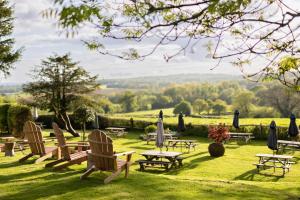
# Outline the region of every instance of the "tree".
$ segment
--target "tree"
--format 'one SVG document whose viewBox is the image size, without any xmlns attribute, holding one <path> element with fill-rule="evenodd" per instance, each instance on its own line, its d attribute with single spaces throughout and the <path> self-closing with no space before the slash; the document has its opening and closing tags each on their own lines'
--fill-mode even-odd
<svg viewBox="0 0 300 200">
<path fill-rule="evenodd" d="M 254 100 L 254 94 L 251 92 L 246 91 L 242 91 L 235 96 L 233 100 L 233 109 L 235 110 L 239 110 L 241 118 L 242 117 L 250 116 L 249 115 L 253 106 L 253 104 L 252 104 Z"/>
<path fill-rule="evenodd" d="M 124 112 L 133 112 L 137 110 L 138 108 L 137 99 L 136 95 L 129 91 L 128 91 L 126 92 L 125 92 L 121 98 L 121 102 Z"/>
<path fill-rule="evenodd" d="M 15 42 L 13 38 L 9 38 L 12 33 L 13 29 L 13 22 L 14 18 L 12 17 L 13 13 L 13 8 L 8 6 L 8 1 L 6 0 L 0 0 L 0 53 L 0 71 L 4 74 L 2 75 L 6 76 L 10 74 L 10 69 L 13 68 L 13 63 L 15 63 L 20 58 L 22 49 L 15 50 L 14 51 L 13 46 Z"/>
<path fill-rule="evenodd" d="M 181 102 L 175 106 L 174 110 L 173 111 L 174 114 L 180 114 L 181 112 L 187 116 L 191 115 L 192 113 L 192 107 L 190 103 L 191 102 L 183 101 Z"/>
<path fill-rule="evenodd" d="M 263 0 L 259 1 L 247 0 L 224 1 L 216 0 L 209 1 L 205 0 L 186 1 L 178 0 L 130 0 L 117 3 L 110 3 L 98 0 L 54 0 L 54 6 L 45 12 L 45 16 L 56 16 L 60 27 L 66 30 L 67 34 L 79 32 L 80 28 L 92 24 L 98 31 L 101 37 L 85 41 L 88 47 L 97 51 L 101 54 L 116 56 L 125 59 L 143 59 L 157 50 L 160 46 L 180 42 L 182 46 L 173 52 L 167 52 L 162 56 L 168 61 L 179 54 L 194 51 L 206 41 L 211 57 L 220 61 L 227 58 L 232 58 L 232 63 L 240 68 L 245 75 L 260 80 L 266 78 L 278 78 L 282 83 L 300 90 L 299 83 L 300 79 L 299 64 L 295 65 L 295 61 L 300 59 L 299 42 L 300 29 L 299 24 L 300 13 L 293 4 L 297 1 L 277 0 Z M 148 42 L 151 36 L 156 42 L 148 52 L 141 54 L 134 48 L 130 48 L 125 52 L 110 52 L 102 43 L 101 36 L 121 40 L 129 40 L 137 42 Z M 244 71 L 244 66 L 260 59 L 263 64 L 256 73 L 250 74 Z M 286 56 L 288 56 L 288 61 L 283 64 Z M 295 74 L 296 78 L 288 78 Z M 290 67 L 282 67 L 284 64 Z"/>
<path fill-rule="evenodd" d="M 203 99 L 196 99 L 194 103 L 193 104 L 193 110 L 199 114 L 203 111 L 207 111 L 209 106 L 208 107 L 208 103 Z"/>
<path fill-rule="evenodd" d="M 226 110 L 227 106 L 226 102 L 223 101 L 219 99 L 213 104 L 213 107 L 212 107 L 215 113 L 219 115 L 222 113 L 224 113 Z"/>
<path fill-rule="evenodd" d="M 95 116 L 92 110 L 85 106 L 81 106 L 76 109 L 73 114 L 74 114 L 75 120 L 77 122 L 81 125 L 83 133 L 82 140 L 83 141 L 85 141 L 85 137 L 86 123 L 95 120 Z"/>
<path fill-rule="evenodd" d="M 300 106 L 299 104 L 300 98 L 299 94 L 292 90 L 284 87 L 282 85 L 274 84 L 276 85 L 271 84 L 273 85 L 268 85 L 267 88 L 261 90 L 257 92 L 257 96 L 258 96 L 262 104 L 266 106 L 270 106 L 274 108 L 278 111 L 279 111 L 282 117 L 289 117 L 291 113 L 295 113 L 299 108 L 300 110 Z"/>
<path fill-rule="evenodd" d="M 71 110 L 71 103 L 84 95 L 89 93 L 95 90 L 99 85 L 96 81 L 97 76 L 92 76 L 86 71 L 82 67 L 78 66 L 78 62 L 73 62 L 71 59 L 69 54 L 65 54 L 67 55 L 59 56 L 57 55 L 51 56 L 44 60 L 42 60 L 41 65 L 34 70 L 33 77 L 35 81 L 27 84 L 23 87 L 24 92 L 30 93 L 34 98 L 35 102 L 39 104 L 39 107 L 43 109 L 47 109 L 55 114 L 56 119 L 58 123 L 74 136 L 80 136 L 73 128 L 70 122 L 67 112 Z"/>
</svg>

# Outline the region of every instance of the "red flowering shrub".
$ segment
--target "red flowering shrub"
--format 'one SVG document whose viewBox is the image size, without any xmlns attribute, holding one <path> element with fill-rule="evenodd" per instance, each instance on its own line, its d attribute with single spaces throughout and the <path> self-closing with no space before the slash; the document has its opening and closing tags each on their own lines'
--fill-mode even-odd
<svg viewBox="0 0 300 200">
<path fill-rule="evenodd" d="M 223 125 L 219 124 L 221 125 L 215 126 L 217 127 L 213 126 L 209 126 L 209 131 L 208 138 L 212 139 L 216 142 L 214 143 L 222 143 L 224 140 L 229 139 L 230 135 L 228 134 L 229 132 L 228 128 L 227 128 Z"/>
</svg>

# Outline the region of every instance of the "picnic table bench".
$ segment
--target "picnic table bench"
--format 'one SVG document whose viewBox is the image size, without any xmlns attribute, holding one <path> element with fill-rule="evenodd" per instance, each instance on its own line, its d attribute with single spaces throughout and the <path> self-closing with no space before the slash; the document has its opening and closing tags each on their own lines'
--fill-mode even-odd
<svg viewBox="0 0 300 200">
<path fill-rule="evenodd" d="M 235 133 L 231 132 L 229 133 L 230 137 L 228 140 L 235 140 L 233 139 L 238 140 L 244 140 L 246 144 L 247 143 L 250 142 L 254 137 L 252 133 Z"/>
<path fill-rule="evenodd" d="M 156 141 L 157 133 L 149 133 L 146 135 L 146 140 L 148 145 L 150 141 Z M 168 133 L 169 134 L 164 134 L 164 139 L 166 140 L 170 140 L 178 138 L 174 135 L 176 134 L 172 134 Z"/>
<path fill-rule="evenodd" d="M 173 148 L 174 151 L 174 148 L 180 148 L 182 152 L 183 148 L 189 149 L 188 150 L 189 153 L 192 147 L 195 151 L 195 148 L 197 144 L 196 143 L 195 144 L 196 140 L 178 140 L 170 139 L 172 140 L 167 140 L 167 144 L 165 146 L 167 151 L 170 149 L 168 148 Z"/>
<path fill-rule="evenodd" d="M 115 127 L 109 127 L 104 130 L 107 130 L 107 133 L 105 134 L 119 137 L 126 135 L 127 133 L 126 131 L 125 133 L 125 128 Z"/>
<path fill-rule="evenodd" d="M 282 155 L 264 154 L 256 154 L 257 157 L 259 157 L 259 163 L 253 164 L 257 166 L 258 171 L 261 169 L 272 168 L 274 169 L 274 173 L 276 168 L 281 168 L 283 171 L 283 177 L 287 171 L 289 171 L 291 164 L 292 164 L 296 163 L 291 161 L 291 160 L 293 157 L 294 156 L 286 155 Z"/>
<path fill-rule="evenodd" d="M 279 140 L 277 141 L 278 145 L 278 149 L 277 152 L 282 151 L 280 152 L 284 152 L 285 151 L 287 147 L 291 148 L 295 150 L 300 150 L 300 142 L 295 141 Z"/>
<path fill-rule="evenodd" d="M 152 151 L 147 151 L 140 154 L 141 155 L 145 157 L 145 160 L 139 160 L 135 161 L 140 165 L 140 170 L 143 171 L 144 171 L 146 167 L 161 167 L 165 168 L 166 171 L 173 168 L 180 167 L 183 165 L 182 162 L 183 158 L 179 156 L 183 154 L 180 152 L 166 152 L 154 151 L 150 150 Z"/>
</svg>

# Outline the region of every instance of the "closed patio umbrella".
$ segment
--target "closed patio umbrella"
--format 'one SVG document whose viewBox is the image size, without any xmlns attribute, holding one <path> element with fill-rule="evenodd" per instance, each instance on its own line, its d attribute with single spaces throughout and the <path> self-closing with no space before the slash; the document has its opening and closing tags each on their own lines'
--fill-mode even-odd
<svg viewBox="0 0 300 200">
<path fill-rule="evenodd" d="M 163 111 L 161 109 L 159 113 L 159 118 L 163 120 Z"/>
<path fill-rule="evenodd" d="M 185 131 L 185 126 L 182 112 L 181 112 L 178 117 L 178 131 L 181 132 Z"/>
<path fill-rule="evenodd" d="M 237 129 L 239 129 L 239 111 L 237 110 L 235 110 L 234 115 L 233 122 L 233 126 Z"/>
<path fill-rule="evenodd" d="M 268 148 L 269 148 L 274 151 L 278 149 L 277 140 L 276 128 L 276 124 L 275 121 L 272 121 L 269 128 L 269 132 L 267 144 Z"/>
<path fill-rule="evenodd" d="M 294 114 L 291 114 L 290 119 L 290 123 L 288 131 L 289 136 L 292 137 L 296 137 L 299 133 L 298 128 L 296 124 L 296 118 Z"/>
<path fill-rule="evenodd" d="M 159 117 L 157 124 L 157 130 L 156 145 L 159 149 L 160 147 L 160 151 L 162 151 L 163 146 L 164 142 L 164 129 L 162 120 Z"/>
</svg>

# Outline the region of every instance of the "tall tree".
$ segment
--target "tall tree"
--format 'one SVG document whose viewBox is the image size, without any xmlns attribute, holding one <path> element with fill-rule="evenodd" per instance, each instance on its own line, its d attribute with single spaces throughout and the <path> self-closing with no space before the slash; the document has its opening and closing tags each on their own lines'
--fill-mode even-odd
<svg viewBox="0 0 300 200">
<path fill-rule="evenodd" d="M 70 111 L 70 106 L 72 102 L 82 97 L 82 95 L 89 93 L 93 91 L 100 85 L 96 82 L 97 76 L 92 76 L 85 70 L 82 67 L 78 66 L 78 62 L 73 62 L 69 54 L 65 54 L 67 55 L 59 56 L 57 55 L 51 56 L 46 59 L 42 61 L 41 65 L 37 67 L 34 71 L 33 78 L 36 81 L 26 84 L 23 88 L 24 91 L 30 93 L 34 98 L 41 108 L 46 109 L 55 113 L 55 116 L 60 125 L 61 125 L 69 132 L 74 136 L 79 136 L 79 134 L 74 130 L 72 126 L 67 112 Z"/>
<path fill-rule="evenodd" d="M 156 51 L 160 46 L 172 43 L 180 44 L 181 48 L 167 52 L 163 56 L 167 61 L 182 53 L 194 52 L 203 45 L 203 41 L 207 43 L 211 57 L 220 61 L 227 58 L 231 58 L 232 63 L 240 68 L 245 75 L 260 80 L 266 78 L 278 78 L 282 83 L 300 91 L 300 76 L 299 65 L 300 53 L 299 49 L 300 33 L 299 21 L 300 17 L 300 11 L 294 7 L 297 0 L 230 0 L 226 1 L 218 0 L 132 0 L 125 1 L 80 0 L 54 0 L 54 8 L 45 12 L 46 16 L 51 14 L 56 16 L 61 27 L 69 33 L 78 32 L 84 25 L 91 24 L 99 31 L 100 36 L 148 43 L 151 36 L 156 42 L 148 52 L 142 54 L 136 48 L 130 48 L 125 52 L 109 51 L 102 43 L 102 38 L 85 41 L 88 46 L 102 54 L 115 56 L 126 59 L 142 59 Z M 247 73 L 244 66 L 254 61 L 257 66 L 258 59 L 263 63 L 259 70 L 251 75 Z"/>
<path fill-rule="evenodd" d="M 6 76 L 10 74 L 10 69 L 13 68 L 13 63 L 14 63 L 20 58 L 21 54 L 21 49 L 15 50 L 13 48 L 14 43 L 15 43 L 14 39 L 9 36 L 12 34 L 13 28 L 13 22 L 14 18 L 12 17 L 13 13 L 13 8 L 8 5 L 8 1 L 6 0 L 0 0 L 0 71 L 4 74 L 2 75 Z"/>
</svg>

